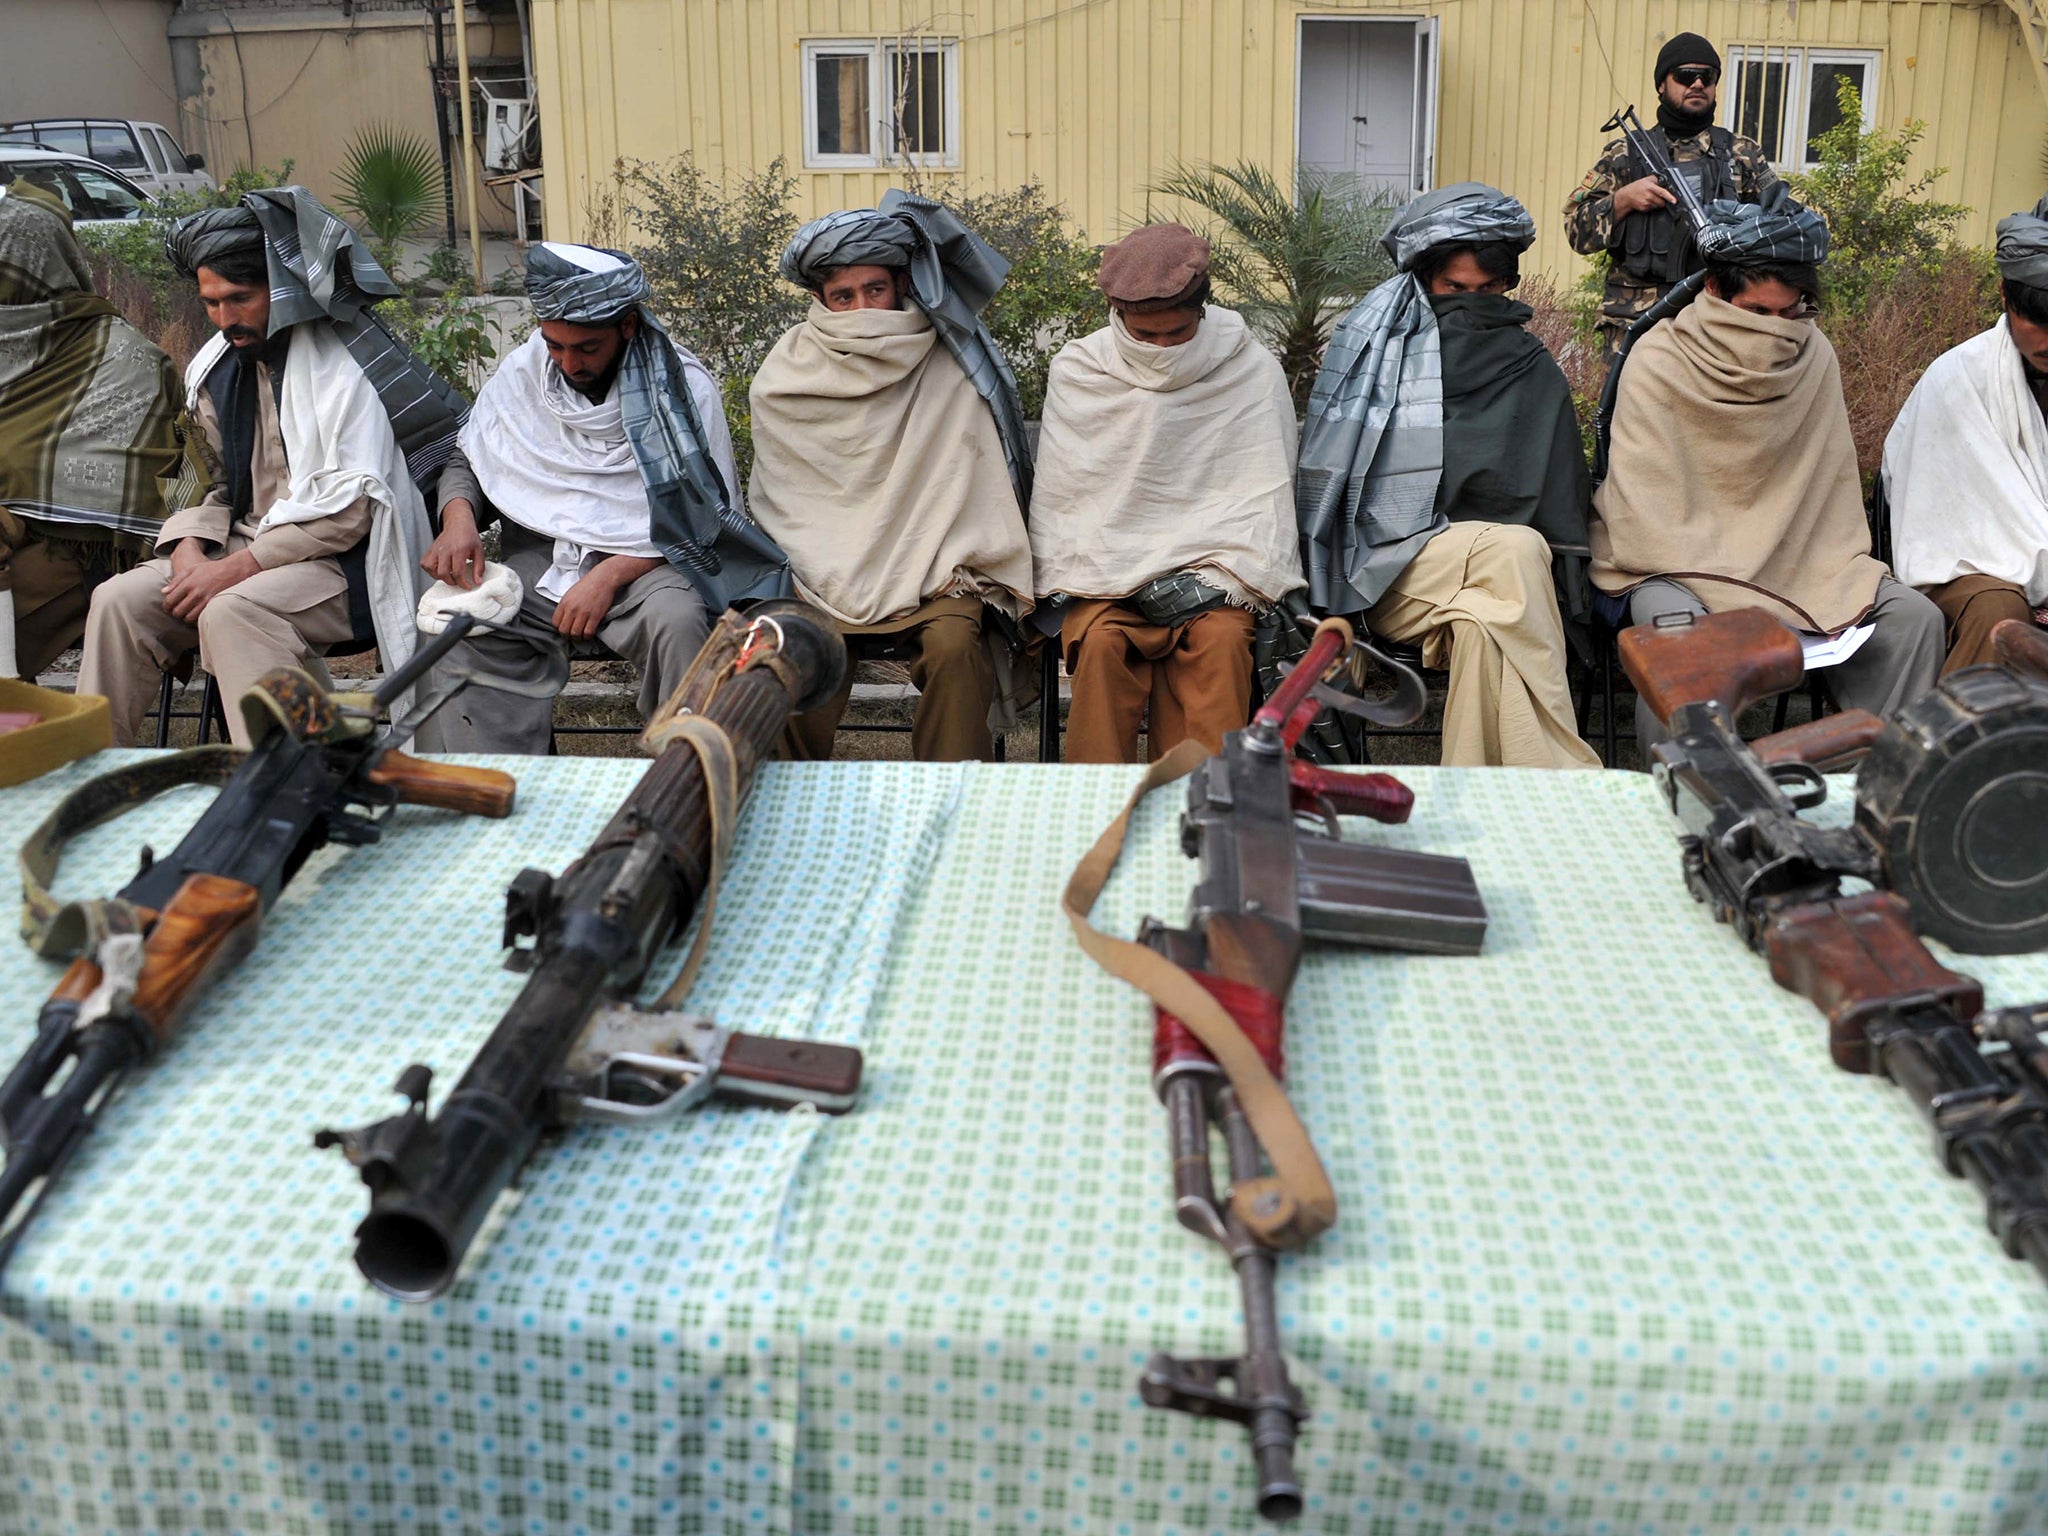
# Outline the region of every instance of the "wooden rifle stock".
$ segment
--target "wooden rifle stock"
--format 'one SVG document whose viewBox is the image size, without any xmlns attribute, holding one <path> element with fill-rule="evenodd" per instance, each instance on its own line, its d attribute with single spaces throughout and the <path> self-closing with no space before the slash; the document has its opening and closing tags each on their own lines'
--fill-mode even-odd
<svg viewBox="0 0 2048 1536">
<path fill-rule="evenodd" d="M 1883 734 L 1886 722 L 1870 712 L 1858 709 L 1838 712 L 1761 738 L 1750 744 L 1752 752 L 1766 768 L 1796 762 L 1824 771 L 1845 769 L 1860 761 Z"/>
<path fill-rule="evenodd" d="M 1674 711 L 1688 704 L 1719 701 L 1733 717 L 1754 703 L 1794 687 L 1804 674 L 1803 650 L 1795 633 L 1760 609 L 1739 609 L 1691 617 L 1689 624 L 1637 625 L 1621 631 L 1617 646 L 1625 672 L 1659 721 L 1668 724 Z"/>
<path fill-rule="evenodd" d="M 386 752 L 366 777 L 368 784 L 393 791 L 398 803 L 429 807 L 500 819 L 509 816 L 514 808 L 516 786 L 513 778 L 502 771 L 436 763 L 393 750 Z"/>
<path fill-rule="evenodd" d="M 1992 628 L 1992 641 L 1994 654 L 1998 663 L 2013 669 L 2048 679 L 2048 634 L 2035 624 L 2020 619 L 2007 619 Z"/>
<path fill-rule="evenodd" d="M 1891 892 L 1873 891 L 1858 896 L 1789 909 L 1774 917 L 1767 932 L 1767 950 L 1775 982 L 1810 999 L 1829 1019 L 1831 1057 L 1842 1069 L 1865 1074 L 1875 1070 L 1867 1027 L 1873 1017 L 1884 1011 L 1921 1006 L 1948 1006 L 1961 1021 L 1973 1018 L 1982 1008 L 1982 985 L 1941 965 L 1914 932 L 1904 900 Z"/>
<path fill-rule="evenodd" d="M 248 954 L 257 941 L 261 915 L 260 893 L 254 886 L 218 875 L 196 874 L 187 878 L 161 912 L 143 914 L 148 926 L 141 969 L 129 1007 L 162 1047 L 197 999 L 218 976 Z M 52 994 L 52 1001 L 82 1001 L 102 982 L 102 970 L 92 957 L 82 955 L 70 964 Z"/>
</svg>

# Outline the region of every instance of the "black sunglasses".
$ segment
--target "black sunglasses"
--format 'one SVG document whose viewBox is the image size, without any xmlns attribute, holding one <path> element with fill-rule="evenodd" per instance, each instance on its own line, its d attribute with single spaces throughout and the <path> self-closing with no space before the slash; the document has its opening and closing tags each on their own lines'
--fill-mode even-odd
<svg viewBox="0 0 2048 1536">
<path fill-rule="evenodd" d="M 1689 87 L 1699 84 L 1716 85 L 1720 76 L 1720 70 L 1710 67 L 1683 67 L 1671 70 L 1671 77 L 1681 85 Z"/>
</svg>

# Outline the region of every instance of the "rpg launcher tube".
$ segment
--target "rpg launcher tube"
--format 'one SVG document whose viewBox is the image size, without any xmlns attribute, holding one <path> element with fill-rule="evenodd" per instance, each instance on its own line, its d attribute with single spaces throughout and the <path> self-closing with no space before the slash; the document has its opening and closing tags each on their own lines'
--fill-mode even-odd
<svg viewBox="0 0 2048 1536">
<path fill-rule="evenodd" d="M 702 761 L 690 745 L 678 740 L 669 744 L 581 859 L 551 882 L 531 871 L 519 880 L 536 959 L 528 982 L 435 1117 L 425 1113 L 426 1069 L 415 1066 L 400 1082 L 414 1105 L 400 1116 L 354 1132 L 322 1133 L 323 1144 L 341 1143 L 372 1189 L 371 1210 L 357 1231 L 357 1266 L 375 1287 L 401 1300 L 424 1301 L 448 1289 L 486 1215 L 553 1122 L 552 1088 L 592 1014 L 607 1001 L 637 990 L 655 953 L 686 926 L 709 882 L 712 853 L 710 810 Z M 814 707 L 835 693 L 846 668 L 844 644 L 827 618 L 799 602 L 775 602 L 752 611 L 771 620 L 777 639 L 714 693 L 701 714 L 724 730 L 735 748 L 738 800 L 743 805 L 758 764 L 772 752 L 793 711 Z"/>
</svg>

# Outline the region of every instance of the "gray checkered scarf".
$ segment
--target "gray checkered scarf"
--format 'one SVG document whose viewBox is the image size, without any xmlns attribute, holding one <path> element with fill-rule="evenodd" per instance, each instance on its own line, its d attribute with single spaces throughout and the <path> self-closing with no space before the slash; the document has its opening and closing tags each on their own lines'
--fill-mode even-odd
<svg viewBox="0 0 2048 1536">
<path fill-rule="evenodd" d="M 1785 183 L 1778 181 L 1765 190 L 1759 203 L 1742 203 L 1728 198 L 1707 204 L 1708 227 L 1695 240 L 1702 256 L 1708 263 L 1741 266 L 1793 264 L 1815 266 L 1826 259 L 1830 233 L 1823 216 L 1793 199 Z"/>
<path fill-rule="evenodd" d="M 1028 507 L 1033 471 L 1015 374 L 979 317 L 1001 287 L 1012 264 L 943 206 L 899 189 L 890 189 L 874 209 L 842 210 L 811 221 L 799 230 L 781 257 L 780 272 L 792 284 L 815 291 L 831 271 L 851 265 L 872 265 L 908 271 L 911 293 L 994 416 L 1019 506 Z"/>
<path fill-rule="evenodd" d="M 287 186 L 248 193 L 236 207 L 204 210 L 176 221 L 166 234 L 165 249 L 173 264 L 188 275 L 229 252 L 264 246 L 271 290 L 270 335 L 313 319 L 331 322 L 382 401 L 412 479 L 428 500 L 470 408 L 464 396 L 420 361 L 377 319 L 370 306 L 401 292 L 354 231 L 301 186 Z"/>
<path fill-rule="evenodd" d="M 2048 197 L 2044 197 L 2029 214 L 2015 214 L 2000 220 L 1996 227 L 1996 260 L 2002 277 L 2025 286 L 2048 289 Z"/>
<path fill-rule="evenodd" d="M 678 351 L 648 304 L 652 292 L 641 266 L 619 251 L 604 251 L 624 264 L 604 272 L 591 272 L 540 244 L 528 249 L 525 287 L 537 318 L 581 325 L 609 324 L 631 307 L 641 320 L 621 359 L 617 385 L 624 426 L 646 489 L 650 508 L 650 540 L 685 577 L 714 614 L 740 601 L 793 595 L 786 557 L 772 539 L 749 518 L 735 489 L 727 486 L 705 447 L 704 429 Z"/>
<path fill-rule="evenodd" d="M 1396 212 L 1381 242 L 1400 269 L 1338 322 L 1312 390 L 1297 464 L 1296 508 L 1313 608 L 1320 613 L 1356 614 L 1375 604 L 1439 521 L 1434 505 L 1443 467 L 1443 393 L 1440 344 L 1429 296 L 1411 270 L 1424 251 L 1448 243 L 1505 241 L 1525 250 L 1534 241 L 1534 223 L 1520 201 L 1487 185 L 1467 182 L 1425 193 Z"/>
</svg>

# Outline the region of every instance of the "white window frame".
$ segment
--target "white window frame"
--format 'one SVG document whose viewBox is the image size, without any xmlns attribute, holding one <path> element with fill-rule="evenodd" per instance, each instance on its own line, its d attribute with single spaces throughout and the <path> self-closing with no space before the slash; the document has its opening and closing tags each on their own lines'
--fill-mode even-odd
<svg viewBox="0 0 2048 1536">
<path fill-rule="evenodd" d="M 1725 125 L 1736 131 L 1738 98 L 1731 85 L 1744 63 L 1778 63 L 1785 67 L 1786 89 L 1779 143 L 1761 145 L 1774 167 L 1785 172 L 1811 171 L 1818 162 L 1806 159 L 1806 130 L 1809 114 L 1808 92 L 1813 65 L 1855 64 L 1864 67 L 1866 87 L 1862 94 L 1862 130 L 1867 133 L 1875 127 L 1882 61 L 1882 50 L 1774 45 L 1737 45 L 1729 48 L 1722 78 Z"/>
<path fill-rule="evenodd" d="M 803 168 L 815 170 L 884 169 L 904 163 L 922 169 L 954 169 L 960 165 L 959 45 L 957 39 L 885 36 L 805 38 L 801 50 L 801 95 L 803 111 Z M 887 59 L 898 53 L 931 53 L 940 56 L 942 101 L 941 150 L 936 153 L 899 154 L 893 147 L 895 124 L 889 106 Z M 816 61 L 821 55 L 843 56 L 864 53 L 868 64 L 869 154 L 820 153 L 816 87 Z"/>
</svg>

